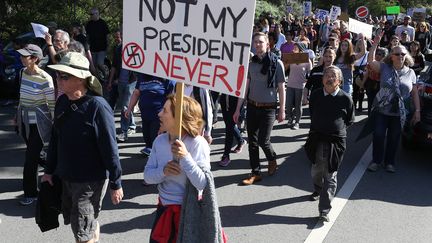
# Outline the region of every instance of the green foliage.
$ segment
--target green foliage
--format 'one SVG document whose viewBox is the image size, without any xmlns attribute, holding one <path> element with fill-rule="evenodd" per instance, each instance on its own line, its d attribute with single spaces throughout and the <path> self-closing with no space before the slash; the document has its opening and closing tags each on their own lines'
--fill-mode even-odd
<svg viewBox="0 0 432 243">
<path fill-rule="evenodd" d="M 39 0 L 4 0 L 0 2 L 0 40 L 5 42 L 25 32 L 31 31 L 31 22 L 39 23 L 45 25 L 52 20 L 57 23 L 59 28 L 68 30 L 73 22 L 84 24 L 89 20 L 89 12 L 91 8 L 95 6 L 99 9 L 101 16 L 108 24 L 111 30 L 117 29 L 120 25 L 122 17 L 122 1 L 118 0 L 59 0 L 55 1 Z"/>
<path fill-rule="evenodd" d="M 259 18 L 261 15 L 270 14 L 273 16 L 281 16 L 285 15 L 285 7 L 286 6 L 282 5 L 277 6 L 267 1 L 259 0 L 256 1 L 255 19 L 259 19 Z"/>
</svg>

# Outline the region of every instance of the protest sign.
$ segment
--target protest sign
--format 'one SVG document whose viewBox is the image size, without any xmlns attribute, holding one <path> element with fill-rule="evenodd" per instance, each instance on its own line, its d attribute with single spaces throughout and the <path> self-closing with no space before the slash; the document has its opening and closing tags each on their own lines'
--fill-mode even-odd
<svg viewBox="0 0 432 243">
<path fill-rule="evenodd" d="M 304 15 L 305 16 L 310 16 L 312 13 L 312 2 L 308 1 L 306 1 L 303 3 Z"/>
<path fill-rule="evenodd" d="M 413 11 L 412 16 L 412 20 L 418 22 L 420 22 L 425 21 L 426 17 L 426 8 L 414 8 Z"/>
<path fill-rule="evenodd" d="M 45 38 L 45 33 L 47 33 L 49 29 L 45 26 L 40 24 L 35 23 L 31 23 L 35 36 L 35 37 L 44 38 Z"/>
<path fill-rule="evenodd" d="M 293 64 L 308 63 L 309 61 L 309 54 L 307 53 L 282 53 L 282 60 L 285 65 L 289 64 Z"/>
<path fill-rule="evenodd" d="M 364 36 L 370 39 L 372 38 L 373 26 L 351 18 L 349 18 L 349 25 L 348 29 L 350 32 L 357 33 L 357 34 L 362 33 L 363 35 Z"/>
<path fill-rule="evenodd" d="M 407 15 L 408 15 L 412 17 L 413 16 L 414 8 L 408 8 L 407 11 Z"/>
<path fill-rule="evenodd" d="M 341 8 L 338 6 L 336 6 L 332 5 L 330 12 L 330 20 L 332 21 L 337 20 L 338 17 L 341 13 Z"/>
<path fill-rule="evenodd" d="M 123 0 L 123 50 L 122 54 L 123 66 L 126 69 L 175 80 L 190 85 L 201 87 L 239 97 L 243 97 L 245 90 L 245 82 L 247 75 L 253 22 L 255 11 L 255 0 L 245 0 L 241 1 L 221 0 L 217 1 L 207 0 L 152 0 L 130 1 Z"/>
<path fill-rule="evenodd" d="M 400 6 L 388 6 L 390 7 L 386 7 L 386 11 L 387 15 L 395 14 L 399 14 L 400 12 Z"/>
<path fill-rule="evenodd" d="M 324 20 L 326 16 L 330 15 L 329 14 L 329 11 L 321 9 L 317 9 L 316 12 L 315 16 L 316 16 L 317 19 Z"/>
</svg>

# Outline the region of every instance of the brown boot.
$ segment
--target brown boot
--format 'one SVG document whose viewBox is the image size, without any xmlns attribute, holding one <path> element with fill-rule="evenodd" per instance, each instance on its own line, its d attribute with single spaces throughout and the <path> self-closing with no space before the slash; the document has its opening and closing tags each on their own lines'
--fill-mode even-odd
<svg viewBox="0 0 432 243">
<path fill-rule="evenodd" d="M 275 174 L 278 168 L 278 166 L 276 160 L 272 161 L 269 161 L 268 170 L 268 175 L 271 176 Z"/>
<path fill-rule="evenodd" d="M 244 185 L 251 185 L 262 180 L 262 179 L 261 175 L 258 175 L 252 174 L 247 178 L 242 181 L 243 186 Z"/>
</svg>

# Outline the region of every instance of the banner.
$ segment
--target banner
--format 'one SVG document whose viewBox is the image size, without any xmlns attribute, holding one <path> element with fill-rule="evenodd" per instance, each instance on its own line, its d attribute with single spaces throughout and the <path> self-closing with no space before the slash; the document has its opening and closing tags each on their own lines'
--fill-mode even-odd
<svg viewBox="0 0 432 243">
<path fill-rule="evenodd" d="M 304 15 L 305 16 L 311 16 L 312 14 L 312 2 L 308 1 L 306 1 L 303 3 Z"/>
<path fill-rule="evenodd" d="M 255 11 L 255 0 L 232 1 L 228 0 L 149 0 L 131 1 L 123 0 L 123 43 L 122 60 L 123 68 L 130 70 L 173 80 L 239 97 L 244 97 L 245 89 L 245 81 L 247 77 L 252 30 Z"/>
<path fill-rule="evenodd" d="M 349 25 L 348 29 L 350 32 L 357 33 L 357 34 L 362 33 L 363 35 L 364 36 L 370 39 L 372 39 L 373 25 L 370 25 L 360 21 L 354 20 L 356 19 L 349 18 Z"/>
<path fill-rule="evenodd" d="M 336 6 L 332 5 L 330 12 L 330 20 L 332 21 L 337 20 L 338 16 L 340 16 L 341 12 L 341 8 L 338 6 Z"/>
</svg>

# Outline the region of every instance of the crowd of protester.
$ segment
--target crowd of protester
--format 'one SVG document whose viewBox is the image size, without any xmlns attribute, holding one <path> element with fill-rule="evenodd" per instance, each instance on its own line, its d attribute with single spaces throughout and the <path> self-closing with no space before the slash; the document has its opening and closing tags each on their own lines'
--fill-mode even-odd
<svg viewBox="0 0 432 243">
<path fill-rule="evenodd" d="M 368 169 L 373 172 L 383 166 L 387 172 L 396 173 L 396 155 L 402 128 L 406 122 L 418 123 L 421 111 L 417 83 L 432 48 L 431 23 L 426 21 L 413 22 L 408 15 L 403 19 L 369 18 L 364 21 L 373 26 L 373 38 L 348 31 L 348 23 L 342 20 L 318 19 L 314 17 L 298 18 L 291 16 L 262 16 L 253 27 L 251 42 L 251 55 L 247 78 L 246 97 L 242 99 L 190 86 L 185 87 L 184 119 L 182 129 L 184 136 L 177 139 L 173 130 L 175 81 L 133 72 L 125 69 L 121 66 L 122 30 L 113 31 L 114 45 L 111 58 L 112 64 L 110 72 L 105 79 L 99 75 L 108 53 L 109 29 L 96 9 L 91 9 L 89 22 L 84 26 L 74 22 L 70 32 L 57 28 L 55 23 L 49 23 L 50 30 L 45 37 L 47 48 L 46 54 L 36 45 L 22 45 L 17 49 L 24 68 L 19 72 L 20 98 L 16 124 L 27 145 L 23 178 L 24 198 L 19 202 L 23 205 L 31 205 L 38 195 L 37 166 L 41 163 L 40 152 L 48 150 L 43 180 L 53 184 L 53 175 L 63 180 L 65 214 L 78 242 L 97 241 L 99 226 L 96 221 L 109 179 L 113 204 L 119 203 L 123 196 L 121 181 L 121 167 L 116 143 L 128 143 L 128 137 L 136 131 L 135 112 L 140 112 L 142 124 L 143 144 L 142 154 L 149 157 L 144 172 L 144 183 L 158 184 L 160 202 L 151 237 L 152 242 L 165 237 L 159 223 L 164 214 L 174 213 L 177 217 L 172 223 L 177 231 L 182 219 L 179 215 L 184 197 L 188 197 L 187 187 L 191 185 L 197 190 L 206 190 L 206 186 L 214 187 L 213 177 L 209 176 L 212 128 L 217 119 L 219 103 L 225 127 L 224 151 L 218 166 L 227 167 L 231 162 L 230 153 L 239 153 L 248 145 L 251 174 L 241 181 L 242 185 L 251 185 L 263 180 L 259 152 L 260 146 L 268 162 L 268 176 L 274 176 L 278 170 L 277 153 L 272 147 L 271 136 L 274 122 L 285 123 L 287 128 L 295 130 L 306 127 L 302 120 L 303 109 L 308 106 L 311 117 L 310 131 L 305 147 L 312 164 L 311 173 L 314 190 L 309 199 L 319 201 L 319 217 L 326 222 L 337 185 L 337 171 L 346 148 L 347 129 L 354 121 L 356 114 L 367 114 L 373 124 L 373 159 Z M 304 63 L 289 63 L 282 61 L 284 56 L 291 53 L 306 53 L 308 57 Z M 120 132 L 116 134 L 114 116 L 115 109 L 120 110 Z M 38 64 L 45 54 L 49 59 L 46 70 L 39 69 Z M 81 228 L 83 219 L 92 223 L 90 228 Z M 219 215 L 212 215 L 211 220 L 218 220 Z M 362 105 L 367 98 L 367 111 Z M 241 133 L 247 130 L 247 140 Z M 225 240 L 221 232 L 218 241 Z M 411 106 L 406 105 L 409 99 Z"/>
</svg>

